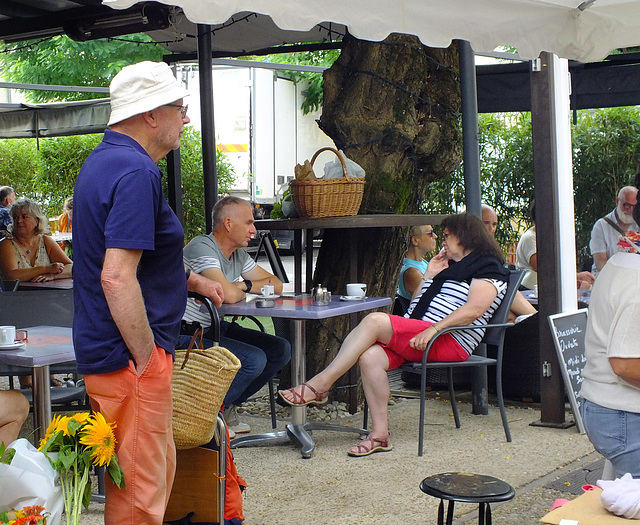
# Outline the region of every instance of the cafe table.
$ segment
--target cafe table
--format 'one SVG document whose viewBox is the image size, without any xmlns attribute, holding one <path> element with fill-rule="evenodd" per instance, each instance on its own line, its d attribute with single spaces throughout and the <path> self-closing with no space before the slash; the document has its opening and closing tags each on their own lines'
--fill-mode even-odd
<svg viewBox="0 0 640 525">
<path fill-rule="evenodd" d="M 313 305 L 311 297 L 306 295 L 286 296 L 275 299 L 273 307 L 259 308 L 256 303 L 256 297 L 233 304 L 223 304 L 218 310 L 221 315 L 262 316 L 277 318 L 287 318 L 292 320 L 292 336 L 293 340 L 291 365 L 292 385 L 298 385 L 306 381 L 305 344 L 305 321 L 312 319 L 324 319 L 342 315 L 346 315 L 391 305 L 391 299 L 387 297 L 369 297 L 359 301 L 344 301 L 335 295 L 329 304 L 322 306 Z M 285 430 L 256 435 L 238 437 L 231 441 L 231 447 L 272 444 L 292 442 L 299 446 L 303 458 L 311 458 L 316 445 L 309 431 L 318 430 L 327 430 L 367 434 L 366 430 L 357 428 L 306 421 L 306 407 L 301 407 L 292 407 L 292 419 Z"/>
<path fill-rule="evenodd" d="M 56 279 L 48 281 L 36 282 L 24 281 L 20 281 L 18 289 L 21 290 L 73 290 L 73 278 L 66 278 L 64 279 Z"/>
<path fill-rule="evenodd" d="M 33 405 L 35 436 L 35 442 L 38 443 L 44 436 L 48 425 L 51 419 L 51 404 L 49 380 L 50 372 L 50 365 L 75 361 L 75 356 L 72 339 L 72 329 L 67 327 L 51 326 L 26 327 L 28 331 L 28 342 L 23 346 L 17 349 L 0 351 L 0 364 L 31 368 L 33 377 Z"/>
</svg>

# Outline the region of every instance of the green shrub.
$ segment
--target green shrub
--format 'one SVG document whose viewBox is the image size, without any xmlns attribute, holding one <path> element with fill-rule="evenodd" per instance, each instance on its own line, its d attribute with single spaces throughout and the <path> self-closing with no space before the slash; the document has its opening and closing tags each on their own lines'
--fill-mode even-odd
<svg viewBox="0 0 640 525">
<path fill-rule="evenodd" d="M 0 185 L 8 185 L 13 187 L 17 195 L 31 198 L 40 204 L 45 214 L 50 217 L 60 215 L 65 197 L 72 195 L 77 176 L 86 158 L 102 139 L 102 134 L 39 139 L 39 149 L 35 139 L 8 139 L 0 140 Z M 186 127 L 181 142 L 182 181 L 183 187 L 183 209 L 185 220 L 185 236 L 187 240 L 205 231 L 201 135 L 190 127 Z M 235 179 L 231 166 L 224 153 L 217 151 L 217 163 L 219 191 L 224 192 L 230 189 Z M 162 159 L 158 164 L 161 170 L 166 173 L 166 160 Z M 163 177 L 163 189 L 167 196 L 167 180 Z"/>
</svg>

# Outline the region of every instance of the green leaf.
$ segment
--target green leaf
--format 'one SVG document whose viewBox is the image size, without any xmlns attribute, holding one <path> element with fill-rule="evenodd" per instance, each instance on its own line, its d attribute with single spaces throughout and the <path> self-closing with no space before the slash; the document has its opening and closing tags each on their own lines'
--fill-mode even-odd
<svg viewBox="0 0 640 525">
<path fill-rule="evenodd" d="M 74 419 L 70 419 L 67 425 L 67 427 L 69 434 L 74 435 L 81 428 L 82 424 L 78 421 Z"/>
<path fill-rule="evenodd" d="M 107 471 L 110 477 L 114 484 L 120 488 L 126 488 L 123 470 L 120 467 L 116 456 L 113 456 L 107 468 Z"/>
<path fill-rule="evenodd" d="M 82 496 L 82 504 L 86 510 L 87 509 L 89 508 L 89 504 L 91 500 L 92 492 L 92 488 L 90 483 L 86 483 L 84 489 Z"/>
</svg>

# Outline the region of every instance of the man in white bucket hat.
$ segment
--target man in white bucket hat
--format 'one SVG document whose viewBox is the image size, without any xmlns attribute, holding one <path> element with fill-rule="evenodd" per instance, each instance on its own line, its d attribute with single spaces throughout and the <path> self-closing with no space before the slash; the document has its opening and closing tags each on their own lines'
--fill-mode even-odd
<svg viewBox="0 0 640 525">
<path fill-rule="evenodd" d="M 74 341 L 78 371 L 83 374 L 93 408 L 103 414 L 108 422 L 116 422 L 116 453 L 125 476 L 126 488 L 119 489 L 109 481 L 106 488 L 105 523 L 109 525 L 161 524 L 171 489 L 175 468 L 175 451 L 171 429 L 171 379 L 174 349 L 186 303 L 187 287 L 211 298 L 219 306 L 222 300 L 221 285 L 194 274 L 186 275 L 183 260 L 184 232 L 180 222 L 163 197 L 160 171 L 155 163 L 170 151 L 179 147 L 184 125 L 190 123 L 184 98 L 188 94 L 165 63 L 143 62 L 122 68 L 110 84 L 111 117 L 102 142 L 88 157 L 77 178 L 74 195 L 74 258 L 77 263 L 74 273 Z"/>
</svg>

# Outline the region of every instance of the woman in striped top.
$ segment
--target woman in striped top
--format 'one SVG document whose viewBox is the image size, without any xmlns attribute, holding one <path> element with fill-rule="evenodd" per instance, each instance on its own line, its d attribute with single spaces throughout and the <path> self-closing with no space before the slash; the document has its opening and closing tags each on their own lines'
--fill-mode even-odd
<svg viewBox="0 0 640 525">
<path fill-rule="evenodd" d="M 504 266 L 504 255 L 493 237 L 489 235 L 480 219 L 474 215 L 462 214 L 449 216 L 443 220 L 443 250 L 431 259 L 404 318 L 380 312 L 370 313 L 345 339 L 336 357 L 324 370 L 302 385 L 280 392 L 281 397 L 292 406 L 326 403 L 329 387 L 357 362 L 361 369 L 364 391 L 372 416 L 372 430 L 366 440 L 348 450 L 350 456 L 363 456 L 392 449 L 388 427 L 387 407 L 390 391 L 386 370 L 397 368 L 405 362 L 419 362 L 429 341 L 438 331 L 451 326 L 473 324 L 479 326 L 475 331 L 446 333 L 435 341 L 429 352 L 428 361 L 462 361 L 467 359 L 482 339 L 485 326 L 500 304 L 506 291 L 509 273 Z"/>
</svg>

